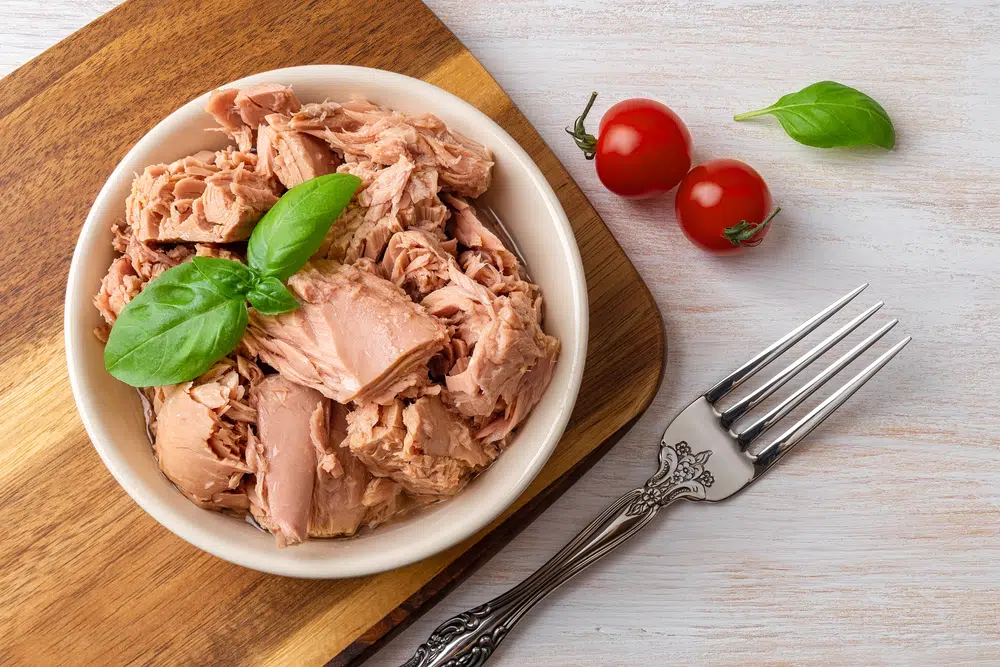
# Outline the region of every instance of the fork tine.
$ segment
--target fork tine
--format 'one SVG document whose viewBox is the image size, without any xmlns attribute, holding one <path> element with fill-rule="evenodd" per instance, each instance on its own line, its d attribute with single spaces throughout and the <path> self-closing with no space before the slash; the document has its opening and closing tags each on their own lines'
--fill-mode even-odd
<svg viewBox="0 0 1000 667">
<path fill-rule="evenodd" d="M 867 287 L 869 283 L 865 283 L 827 307 L 771 345 L 741 366 L 710 389 L 703 396 L 712 405 L 792 346 L 838 311 Z"/>
<path fill-rule="evenodd" d="M 908 336 L 891 348 L 843 386 L 826 399 L 798 422 L 757 454 L 756 465 L 760 474 L 790 450 L 842 405 L 862 386 L 883 367 L 913 339 Z"/>
<path fill-rule="evenodd" d="M 737 434 L 740 445 L 744 449 L 766 431 L 800 404 L 831 378 L 837 374 L 856 359 L 895 326 L 899 321 L 894 319 L 884 325 L 826 368 L 815 377 L 790 395 L 775 407 L 744 430 Z"/>
<path fill-rule="evenodd" d="M 863 323 L 883 306 L 884 302 L 880 301 L 843 326 L 825 340 L 818 344 L 757 389 L 726 410 L 721 413 L 721 422 L 724 428 L 728 428 L 738 419 L 758 405 L 802 370 L 828 351 Z"/>
</svg>

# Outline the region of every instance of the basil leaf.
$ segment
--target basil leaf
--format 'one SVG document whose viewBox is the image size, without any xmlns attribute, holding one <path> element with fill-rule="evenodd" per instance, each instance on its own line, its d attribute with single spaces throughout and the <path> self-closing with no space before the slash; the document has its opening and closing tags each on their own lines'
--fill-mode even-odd
<svg viewBox="0 0 1000 667">
<path fill-rule="evenodd" d="M 874 145 L 892 149 L 895 142 L 895 132 L 891 119 L 881 105 L 863 92 L 833 81 L 823 81 L 811 85 L 797 92 L 786 95 L 769 107 L 736 115 L 733 120 L 739 121 L 766 114 L 774 115 L 790 137 L 803 144 L 816 147 L 836 147 L 866 145 Z"/>
<path fill-rule="evenodd" d="M 238 261 L 228 259 L 205 257 L 194 257 L 192 261 L 194 265 L 206 278 L 212 282 L 225 297 L 233 299 L 244 299 L 246 294 L 252 287 L 255 277 L 253 271 Z"/>
<path fill-rule="evenodd" d="M 261 276 L 272 276 L 283 281 L 299 270 L 321 245 L 329 228 L 347 205 L 361 182 L 358 177 L 348 174 L 329 174 L 312 179 L 292 188 L 265 214 L 252 233 L 248 245 L 248 265 Z"/>
<path fill-rule="evenodd" d="M 274 277 L 266 277 L 261 280 L 247 293 L 246 298 L 256 310 L 265 315 L 275 315 L 290 311 L 299 307 L 299 303 L 280 280 Z"/>
<path fill-rule="evenodd" d="M 145 289 L 122 310 L 111 331 L 105 350 L 105 365 L 109 373 L 121 381 L 136 387 L 167 385 L 194 379 L 211 368 L 214 363 L 234 349 L 242 337 L 247 324 L 248 313 L 244 298 L 229 299 L 192 261 L 170 269 L 148 284 Z"/>
</svg>

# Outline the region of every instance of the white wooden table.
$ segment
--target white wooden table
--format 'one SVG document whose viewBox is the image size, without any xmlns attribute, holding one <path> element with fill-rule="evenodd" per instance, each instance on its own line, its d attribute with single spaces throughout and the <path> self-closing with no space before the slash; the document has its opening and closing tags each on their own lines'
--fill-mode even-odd
<svg viewBox="0 0 1000 667">
<path fill-rule="evenodd" d="M 503 551 L 378 655 L 375 664 L 399 664 L 445 616 L 487 600 L 531 573 L 616 496 L 645 479 L 653 466 L 655 442 L 671 416 L 727 369 L 848 289 L 866 280 L 873 283 L 862 304 L 886 299 L 883 320 L 897 316 L 914 343 L 764 482 L 730 503 L 712 507 L 674 506 L 656 525 L 541 604 L 508 640 L 492 665 L 841 664 L 1000 664 L 1000 283 L 1000 4 L 987 2 L 942 3 L 659 1 L 430 0 L 430 5 L 503 85 L 582 186 L 648 282 L 667 323 L 669 358 L 662 390 L 647 415 L 591 472 Z M 699 253 L 684 239 L 673 217 L 671 197 L 635 204 L 607 194 L 562 129 L 578 113 L 591 89 L 600 91 L 594 122 L 611 103 L 634 95 L 660 98 L 684 118 L 694 138 L 697 159 L 730 156 L 750 162 L 765 176 L 783 212 L 761 248 L 737 258 L 716 259 Z M 732 113 L 767 105 L 783 94 L 823 78 L 856 85 L 883 102 L 898 130 L 897 150 L 816 150 L 795 144 L 771 121 L 735 124 Z M 115 0 L 0 0 L 0 70 L 5 74 L 116 4 Z"/>
</svg>

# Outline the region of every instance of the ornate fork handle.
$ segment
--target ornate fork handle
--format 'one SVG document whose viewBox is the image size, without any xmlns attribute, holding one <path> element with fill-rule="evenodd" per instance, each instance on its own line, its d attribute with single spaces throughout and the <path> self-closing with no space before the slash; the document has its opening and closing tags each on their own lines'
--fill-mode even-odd
<svg viewBox="0 0 1000 667">
<path fill-rule="evenodd" d="M 479 667 L 485 663 L 517 622 L 538 602 L 575 575 L 626 541 L 649 523 L 661 508 L 679 499 L 704 499 L 706 488 L 713 484 L 713 477 L 704 467 L 712 451 L 706 451 L 694 455 L 685 441 L 671 445 L 661 442 L 659 457 L 659 468 L 643 487 L 631 490 L 612 504 L 541 568 L 515 587 L 484 604 L 457 615 L 441 624 L 402 667 Z"/>
</svg>

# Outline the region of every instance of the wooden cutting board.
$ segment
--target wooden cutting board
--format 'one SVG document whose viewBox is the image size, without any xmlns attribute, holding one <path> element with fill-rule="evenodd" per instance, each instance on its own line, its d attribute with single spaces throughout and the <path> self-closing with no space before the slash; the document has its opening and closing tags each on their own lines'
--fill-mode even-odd
<svg viewBox="0 0 1000 667">
<path fill-rule="evenodd" d="M 649 404 L 660 382 L 665 347 L 661 319 L 645 285 L 585 197 L 505 93 L 457 39 L 422 4 L 406 1 L 310 0 L 218 0 L 214 2 L 130 0 L 0 81 L 0 247 L 5 255 L 0 275 L 0 474 L 0 664 L 82 664 L 345 665 L 360 662 L 393 630 L 399 628 L 508 540 L 601 456 Z M 256 71 L 309 63 L 340 63 L 382 68 L 422 78 L 468 100 L 496 120 L 530 153 L 555 189 L 573 225 L 587 270 L 592 333 L 583 388 L 568 430 L 551 460 L 518 503 L 486 530 L 446 553 L 389 573 L 351 580 L 303 581 L 262 574 L 223 562 L 181 541 L 142 512 L 107 472 L 90 444 L 75 410 L 66 375 L 62 337 L 62 308 L 66 274 L 81 223 L 105 179 L 132 144 L 163 117 L 197 94 Z"/>
</svg>

